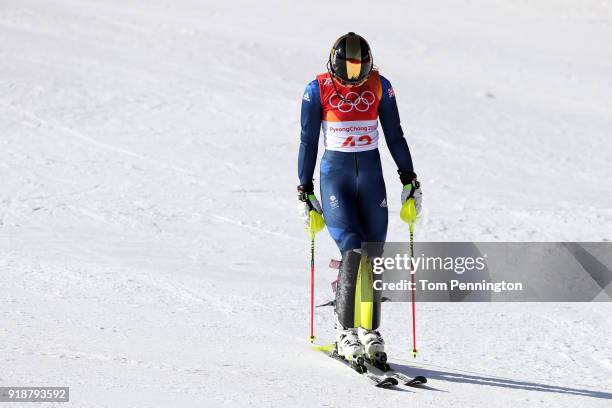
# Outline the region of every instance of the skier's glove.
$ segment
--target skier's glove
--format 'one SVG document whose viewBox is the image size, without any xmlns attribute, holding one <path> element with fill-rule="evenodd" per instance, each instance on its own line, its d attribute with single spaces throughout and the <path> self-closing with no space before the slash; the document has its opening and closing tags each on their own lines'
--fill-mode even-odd
<svg viewBox="0 0 612 408">
<path fill-rule="evenodd" d="M 422 191 L 420 187 L 420 183 L 418 182 L 416 174 L 412 172 L 408 173 L 405 173 L 400 170 L 398 170 L 403 187 L 401 195 L 401 200 L 402 206 L 411 198 L 413 198 L 417 216 L 420 214 L 422 206 Z"/>
<path fill-rule="evenodd" d="M 323 228 L 324 224 L 321 206 L 313 191 L 313 183 L 302 185 L 297 186 L 298 193 L 298 201 L 297 206 L 298 212 L 306 228 L 312 233 L 317 233 Z"/>
</svg>

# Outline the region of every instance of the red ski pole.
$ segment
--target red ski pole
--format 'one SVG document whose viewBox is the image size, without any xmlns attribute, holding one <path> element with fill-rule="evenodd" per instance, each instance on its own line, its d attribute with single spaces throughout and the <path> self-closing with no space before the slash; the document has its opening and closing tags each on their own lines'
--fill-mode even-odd
<svg viewBox="0 0 612 408">
<path fill-rule="evenodd" d="M 310 275 L 310 335 L 309 339 L 312 344 L 315 341 L 314 328 L 314 304 L 315 300 L 314 296 L 315 276 L 315 235 L 324 228 L 325 224 L 323 215 L 314 210 L 310 210 L 309 215 L 309 225 L 307 229 L 309 231 L 311 240 L 311 245 L 310 252 L 311 252 Z M 314 194 L 311 199 L 315 199 Z"/>
<path fill-rule="evenodd" d="M 414 265 L 413 261 L 414 255 L 414 224 L 417 219 L 417 213 L 414 198 L 409 198 L 402 206 L 400 213 L 400 218 L 408 224 L 410 233 L 410 262 L 411 285 L 412 285 L 411 292 L 412 325 L 412 332 L 413 342 L 412 353 L 415 358 L 417 354 L 416 337 L 416 313 L 415 290 Z M 410 186 L 406 186 L 403 188 L 412 188 L 411 184 Z"/>
<path fill-rule="evenodd" d="M 412 352 L 415 359 L 417 354 L 416 337 L 416 314 L 415 293 L 414 266 L 413 262 L 414 250 L 414 223 L 409 223 L 410 235 L 410 246 L 411 268 L 411 275 L 412 289 L 411 293 L 412 315 L 412 328 L 413 344 L 413 348 Z"/>
<path fill-rule="evenodd" d="M 314 283 L 315 261 L 315 233 L 311 232 L 311 262 L 310 285 L 310 313 L 311 311 L 310 320 L 310 341 L 311 343 L 315 341 L 314 330 Z"/>
</svg>

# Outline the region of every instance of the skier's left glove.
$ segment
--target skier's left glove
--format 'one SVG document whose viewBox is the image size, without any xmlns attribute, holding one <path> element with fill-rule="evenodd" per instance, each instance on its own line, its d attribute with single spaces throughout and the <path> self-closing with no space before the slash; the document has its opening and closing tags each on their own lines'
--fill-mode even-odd
<svg viewBox="0 0 612 408">
<path fill-rule="evenodd" d="M 319 232 L 323 228 L 324 224 L 322 213 L 322 209 L 320 204 L 314 193 L 314 188 L 312 183 L 301 185 L 297 186 L 298 194 L 298 201 L 297 206 L 298 212 L 306 228 L 310 230 L 310 232 L 315 233 Z"/>
<path fill-rule="evenodd" d="M 403 187 L 401 195 L 401 199 L 402 207 L 408 199 L 413 198 L 416 210 L 417 217 L 420 214 L 422 206 L 422 191 L 416 175 L 414 172 L 405 173 L 400 170 L 398 170 Z"/>
</svg>

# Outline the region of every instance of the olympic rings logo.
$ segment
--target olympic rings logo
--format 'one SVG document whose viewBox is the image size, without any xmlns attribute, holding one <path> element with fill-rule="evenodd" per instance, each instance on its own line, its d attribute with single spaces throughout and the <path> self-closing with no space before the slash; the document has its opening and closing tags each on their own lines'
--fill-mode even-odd
<svg viewBox="0 0 612 408">
<path fill-rule="evenodd" d="M 364 91 L 359 95 L 357 92 L 351 91 L 343 99 L 337 94 L 333 94 L 329 99 L 329 103 L 331 107 L 337 109 L 342 113 L 350 112 L 354 109 L 360 112 L 366 112 L 375 103 L 375 96 L 373 92 L 369 91 Z"/>
</svg>

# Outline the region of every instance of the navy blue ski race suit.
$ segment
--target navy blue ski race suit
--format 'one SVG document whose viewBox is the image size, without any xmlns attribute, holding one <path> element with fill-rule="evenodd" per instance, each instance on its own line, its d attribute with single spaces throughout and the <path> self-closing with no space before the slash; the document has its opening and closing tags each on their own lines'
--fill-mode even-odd
<svg viewBox="0 0 612 408">
<path fill-rule="evenodd" d="M 413 172 L 412 158 L 402 130 L 394 91 L 389 81 L 374 70 L 367 81 L 358 87 L 346 87 L 333 83 L 329 73 L 318 75 L 316 79 L 308 84 L 302 99 L 301 116 L 301 133 L 298 162 L 298 174 L 301 185 L 312 183 L 317 156 L 319 136 L 322 126 L 326 149 L 321 161 L 320 170 L 321 204 L 327 228 L 341 252 L 361 248 L 362 242 L 384 242 L 387 234 L 388 214 L 385 186 L 378 147 L 378 117 L 381 123 L 387 145 L 400 172 L 408 174 Z"/>
</svg>

